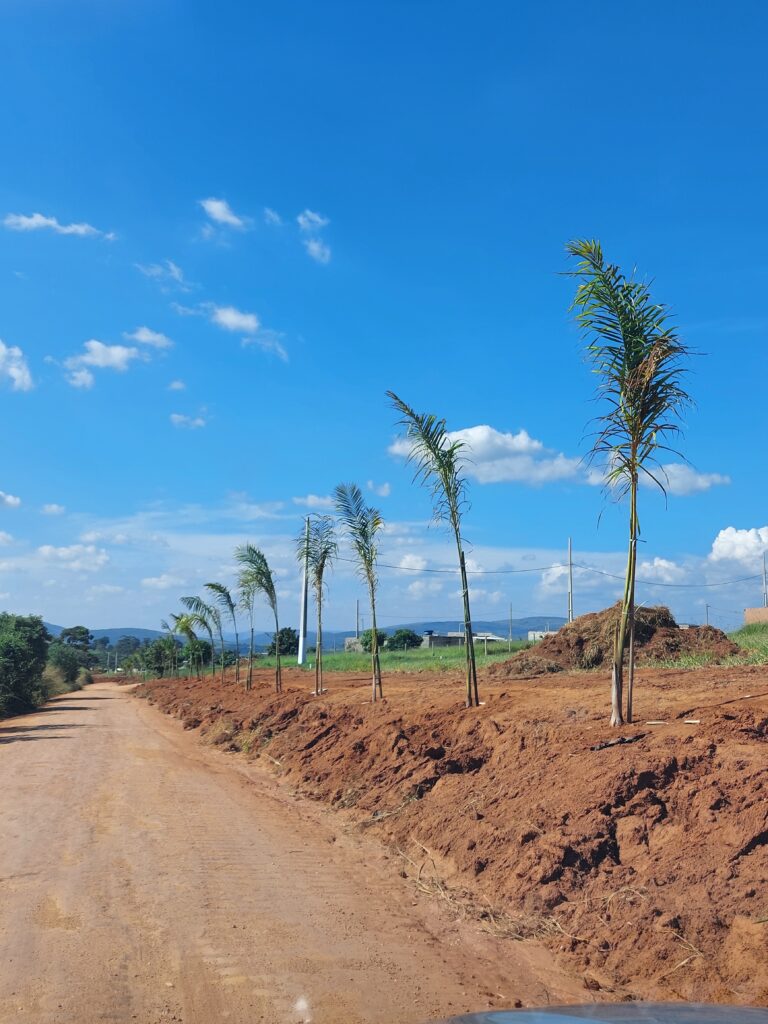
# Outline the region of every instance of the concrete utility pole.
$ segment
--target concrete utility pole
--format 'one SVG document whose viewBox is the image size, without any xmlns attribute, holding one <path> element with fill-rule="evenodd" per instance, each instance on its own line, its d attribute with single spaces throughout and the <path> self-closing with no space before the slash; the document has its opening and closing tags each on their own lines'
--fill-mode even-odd
<svg viewBox="0 0 768 1024">
<path fill-rule="evenodd" d="M 302 591 L 301 597 L 300 626 L 299 640 L 297 662 L 298 666 L 304 664 L 306 653 L 307 618 L 308 588 L 309 550 L 309 533 L 310 525 L 309 516 L 307 516 L 305 530 L 305 548 Z"/>
<path fill-rule="evenodd" d="M 509 617 L 508 640 L 508 652 L 511 652 L 512 634 L 512 627 L 513 623 L 512 616 L 512 605 L 510 602 L 509 609 Z"/>
<path fill-rule="evenodd" d="M 707 603 L 705 606 L 705 620 L 707 627 L 709 624 L 709 611 L 710 605 Z"/>
<path fill-rule="evenodd" d="M 572 547 L 572 541 L 570 537 L 568 539 L 568 623 L 572 622 L 574 618 L 573 609 L 573 570 Z"/>
<path fill-rule="evenodd" d="M 360 629 L 360 621 L 359 598 L 356 601 L 356 614 L 355 637 L 357 639 L 359 639 Z"/>
<path fill-rule="evenodd" d="M 766 571 L 766 553 L 764 550 L 763 555 L 763 601 L 764 607 L 768 607 L 768 575 Z"/>
</svg>

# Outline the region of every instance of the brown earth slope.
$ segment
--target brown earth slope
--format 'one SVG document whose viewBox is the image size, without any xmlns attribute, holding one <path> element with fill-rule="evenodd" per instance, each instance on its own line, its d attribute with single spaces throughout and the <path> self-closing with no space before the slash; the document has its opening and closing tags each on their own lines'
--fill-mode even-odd
<svg viewBox="0 0 768 1024">
<path fill-rule="evenodd" d="M 301 791 L 329 804 L 401 852 L 405 871 L 446 900 L 485 915 L 490 927 L 512 934 L 539 936 L 582 973 L 586 996 L 689 999 L 768 1004 L 768 672 L 760 667 L 641 671 L 637 679 L 636 724 L 618 732 L 607 727 L 608 679 L 604 673 L 548 676 L 535 682 L 483 680 L 481 708 L 467 710 L 460 704 L 461 680 L 418 676 L 385 679 L 386 702 L 368 704 L 367 680 L 340 675 L 328 679 L 329 693 L 320 700 L 309 696 L 306 673 L 288 672 L 285 694 L 275 696 L 266 671 L 250 695 L 228 682 L 156 681 L 142 687 L 143 695 L 223 747 L 250 758 L 260 757 Z M 595 749 L 618 736 L 634 742 Z"/>
</svg>

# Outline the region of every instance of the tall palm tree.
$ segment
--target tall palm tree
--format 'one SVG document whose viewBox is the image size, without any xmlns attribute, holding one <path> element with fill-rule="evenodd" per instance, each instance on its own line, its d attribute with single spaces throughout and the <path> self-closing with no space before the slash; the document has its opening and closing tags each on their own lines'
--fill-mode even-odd
<svg viewBox="0 0 768 1024">
<path fill-rule="evenodd" d="M 586 353 L 598 380 L 596 395 L 606 408 L 597 418 L 597 429 L 588 458 L 604 468 L 606 485 L 617 499 L 629 498 L 629 541 L 624 590 L 614 638 L 611 700 L 612 704 L 611 725 L 623 725 L 623 676 L 625 651 L 629 644 L 629 654 L 626 719 L 631 722 L 634 674 L 635 581 L 637 542 L 640 531 L 638 515 L 638 485 L 642 478 L 656 485 L 666 495 L 664 470 L 658 460 L 660 452 L 678 454 L 667 442 L 681 433 L 680 417 L 693 400 L 683 387 L 686 357 L 691 353 L 674 331 L 668 306 L 653 302 L 647 283 L 626 277 L 617 265 L 606 263 L 599 241 L 586 239 L 569 242 L 566 253 L 578 261 L 571 275 L 579 281 L 572 306 L 586 343 Z"/>
<path fill-rule="evenodd" d="M 279 628 L 277 595 L 273 575 L 265 555 L 261 550 L 248 542 L 235 548 L 235 558 L 241 567 L 240 578 L 240 587 L 251 587 L 254 591 L 262 594 L 272 610 L 275 623 L 275 642 L 276 664 L 275 686 L 277 694 L 282 692 L 282 683 L 280 649 L 280 632 Z"/>
<path fill-rule="evenodd" d="M 213 596 L 214 601 L 218 604 L 221 609 L 228 614 L 231 619 L 235 636 L 236 654 L 236 664 L 235 681 L 239 685 L 240 677 L 240 653 L 236 614 L 236 607 L 231 592 L 225 585 L 215 582 L 208 582 L 204 586 Z"/>
<path fill-rule="evenodd" d="M 224 646 L 221 617 L 217 607 L 205 603 L 199 596 L 186 596 L 181 598 L 181 603 L 192 615 L 193 623 L 204 629 L 208 634 L 211 645 L 211 661 L 212 675 L 215 676 L 215 647 L 212 630 L 216 629 L 221 641 L 221 679 L 224 680 Z"/>
<path fill-rule="evenodd" d="M 176 639 L 174 631 L 172 627 L 165 620 L 161 620 L 161 628 L 168 633 L 168 638 L 166 646 L 168 665 L 171 675 L 178 677 Z"/>
<path fill-rule="evenodd" d="M 194 672 L 195 669 L 195 662 L 194 655 L 197 639 L 196 635 L 193 628 L 194 624 L 192 617 L 189 613 L 185 613 L 177 614 L 171 613 L 170 617 L 173 622 L 175 632 L 185 637 L 187 642 L 189 658 L 188 663 Z M 200 678 L 200 672 L 198 671 L 198 678 Z"/>
<path fill-rule="evenodd" d="M 469 591 L 462 539 L 462 516 L 467 507 L 466 482 L 462 472 L 465 442 L 460 439 L 451 439 L 446 429 L 446 421 L 431 414 L 417 413 L 393 392 L 388 390 L 387 395 L 394 409 L 402 415 L 398 425 L 405 427 L 407 439 L 411 446 L 407 460 L 415 465 L 414 480 L 430 488 L 435 522 L 446 522 L 452 531 L 457 550 L 463 602 L 466 663 L 466 707 L 479 706 L 476 663 L 470 609 Z"/>
<path fill-rule="evenodd" d="M 383 524 L 383 519 L 379 510 L 365 504 L 361 489 L 355 484 L 339 484 L 334 491 L 334 500 L 337 513 L 345 528 L 348 537 L 357 556 L 358 570 L 368 589 L 371 613 L 372 702 L 376 702 L 377 695 L 383 698 L 376 615 L 376 600 L 377 578 L 376 570 L 377 552 L 376 537 Z"/>
<path fill-rule="evenodd" d="M 329 516 L 307 516 L 307 529 L 297 538 L 296 545 L 297 558 L 300 564 L 306 564 L 309 572 L 309 580 L 313 589 L 317 613 L 317 634 L 315 660 L 315 696 L 323 693 L 323 634 L 322 613 L 324 590 L 324 576 L 326 569 L 330 569 L 338 551 L 333 519 Z"/>
<path fill-rule="evenodd" d="M 238 577 L 239 607 L 248 615 L 249 627 L 249 640 L 248 665 L 245 689 L 249 692 L 252 688 L 254 652 L 254 613 L 255 597 L 258 592 L 252 581 L 248 576 L 246 569 L 241 569 Z"/>
</svg>

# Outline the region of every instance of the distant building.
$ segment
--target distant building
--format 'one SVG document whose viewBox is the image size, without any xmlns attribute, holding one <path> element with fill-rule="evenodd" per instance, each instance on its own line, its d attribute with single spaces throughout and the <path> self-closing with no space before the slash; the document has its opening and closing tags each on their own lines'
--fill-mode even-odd
<svg viewBox="0 0 768 1024">
<path fill-rule="evenodd" d="M 544 637 L 555 635 L 557 631 L 555 630 L 529 630 L 527 635 L 528 643 L 535 643 L 541 641 Z"/>
<path fill-rule="evenodd" d="M 437 633 L 432 630 L 426 630 L 423 634 L 421 647 L 428 649 L 442 647 L 463 646 L 465 642 L 465 635 L 463 631 L 451 631 L 444 633 Z M 478 642 L 507 642 L 507 638 L 499 636 L 489 632 L 473 632 L 473 641 Z"/>
</svg>

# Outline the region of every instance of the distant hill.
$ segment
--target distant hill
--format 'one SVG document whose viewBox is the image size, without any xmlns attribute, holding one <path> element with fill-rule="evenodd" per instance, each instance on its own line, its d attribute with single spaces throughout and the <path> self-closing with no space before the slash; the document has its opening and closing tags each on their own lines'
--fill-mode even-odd
<svg viewBox="0 0 768 1024">
<path fill-rule="evenodd" d="M 104 629 L 89 629 L 95 639 L 105 636 L 109 638 L 110 642 L 114 644 L 123 636 L 129 636 L 134 637 L 140 640 L 149 639 L 150 640 L 163 635 L 162 631 L 138 627 L 113 627 Z M 58 636 L 65 627 L 49 623 L 45 623 L 48 630 L 53 636 Z"/>
<path fill-rule="evenodd" d="M 529 616 L 513 620 L 512 639 L 527 639 L 528 630 L 559 629 L 567 620 L 561 616 Z M 457 619 L 451 620 L 428 620 L 404 623 L 380 628 L 389 635 L 398 629 L 406 628 L 420 634 L 428 630 L 441 633 L 463 630 L 463 622 Z M 90 630 L 95 639 L 106 636 L 113 645 L 123 636 L 135 637 L 141 641 L 147 639 L 151 640 L 163 635 L 163 631 L 139 627 L 111 627 Z M 473 620 L 474 632 L 489 632 L 507 638 L 509 626 L 507 619 L 491 620 Z M 325 649 L 343 648 L 345 638 L 354 636 L 354 630 L 337 631 L 327 629 L 324 633 Z M 262 651 L 271 643 L 272 633 L 258 632 L 255 636 L 256 650 Z M 58 636 L 64 627 L 49 623 L 44 623 L 53 636 Z M 240 635 L 240 646 L 242 651 L 247 650 L 248 632 L 244 628 Z M 234 634 L 225 632 L 225 642 L 228 647 L 234 647 Z M 313 646 L 316 639 L 315 630 L 309 629 L 308 634 L 308 645 Z"/>
</svg>

